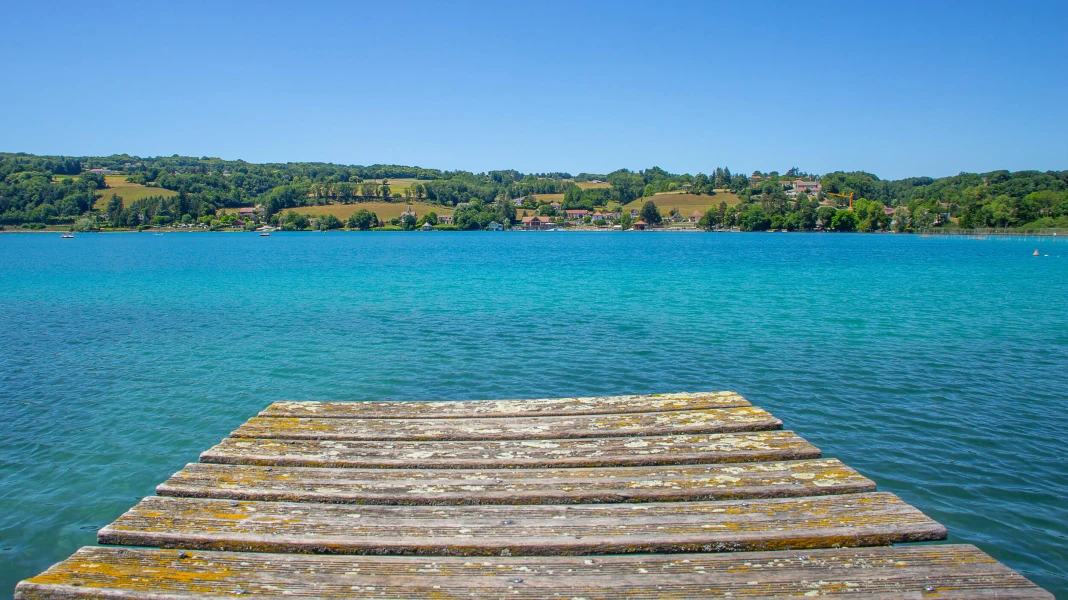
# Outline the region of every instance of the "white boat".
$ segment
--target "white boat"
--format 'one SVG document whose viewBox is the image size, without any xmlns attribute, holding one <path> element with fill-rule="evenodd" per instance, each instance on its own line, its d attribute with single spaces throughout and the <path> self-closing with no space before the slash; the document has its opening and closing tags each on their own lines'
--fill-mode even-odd
<svg viewBox="0 0 1068 600">
<path fill-rule="evenodd" d="M 74 236 L 73 232 L 66 232 L 61 235 L 61 238 L 65 239 L 69 239 L 74 238 Z"/>
<path fill-rule="evenodd" d="M 268 231 L 262 231 L 259 235 L 262 237 L 268 237 L 272 234 Z"/>
</svg>

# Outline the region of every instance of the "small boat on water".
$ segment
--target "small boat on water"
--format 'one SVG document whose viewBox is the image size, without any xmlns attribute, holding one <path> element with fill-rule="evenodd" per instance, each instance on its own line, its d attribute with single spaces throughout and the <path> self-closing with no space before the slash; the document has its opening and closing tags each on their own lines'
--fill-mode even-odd
<svg viewBox="0 0 1068 600">
<path fill-rule="evenodd" d="M 74 233 L 72 232 L 66 232 L 61 235 L 62 240 L 63 239 L 69 239 L 74 238 Z"/>
<path fill-rule="evenodd" d="M 1032 255 L 1033 256 L 1037 257 L 1040 256 L 1039 250 L 1037 249 L 1035 249 Z"/>
<path fill-rule="evenodd" d="M 262 231 L 259 235 L 262 237 L 268 237 L 272 234 L 268 231 Z"/>
</svg>

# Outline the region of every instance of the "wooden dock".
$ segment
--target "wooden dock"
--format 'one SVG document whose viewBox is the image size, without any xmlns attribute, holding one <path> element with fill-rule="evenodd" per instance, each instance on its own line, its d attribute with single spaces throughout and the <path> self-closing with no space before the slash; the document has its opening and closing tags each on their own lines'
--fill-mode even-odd
<svg viewBox="0 0 1068 600">
<path fill-rule="evenodd" d="M 145 599 L 247 596 L 266 598 L 771 598 L 821 596 L 881 598 L 1053 598 L 1048 593 L 971 545 L 893 544 L 945 540 L 947 530 L 893 494 L 877 491 L 872 481 L 782 427 L 782 422 L 732 392 L 559 399 L 449 402 L 275 402 L 157 488 L 158 496 L 148 497 L 97 534 L 101 544 L 139 547 L 87 547 L 16 588 L 16 599 L 73 598 Z"/>
</svg>

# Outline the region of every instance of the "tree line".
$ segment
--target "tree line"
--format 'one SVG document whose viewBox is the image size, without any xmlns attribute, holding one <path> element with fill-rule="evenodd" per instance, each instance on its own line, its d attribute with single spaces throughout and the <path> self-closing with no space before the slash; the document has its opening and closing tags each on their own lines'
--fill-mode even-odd
<svg viewBox="0 0 1068 600">
<path fill-rule="evenodd" d="M 621 169 L 607 174 L 527 173 L 507 169 L 478 173 L 396 165 L 355 166 L 326 163 L 252 163 L 205 157 L 140 157 L 122 154 L 105 157 L 39 156 L 21 153 L 0 153 L 0 225 L 74 224 L 91 216 L 115 227 L 217 219 L 221 209 L 261 205 L 268 217 L 292 208 L 338 203 L 353 204 L 367 201 L 418 202 L 457 208 L 456 227 L 514 220 L 517 201 L 523 208 L 539 208 L 538 195 L 563 194 L 562 209 L 596 209 L 655 197 L 662 192 L 682 192 L 709 196 L 711 227 L 731 226 L 751 230 L 832 228 L 867 232 L 901 227 L 907 232 L 951 224 L 964 228 L 1008 227 L 1025 228 L 1068 227 L 1068 171 L 998 171 L 938 178 L 918 177 L 889 181 L 865 172 L 834 172 L 815 177 L 794 167 L 784 172 L 737 174 L 722 166 L 706 173 L 676 174 L 657 167 L 636 171 Z M 105 176 L 89 171 L 95 168 L 121 173 L 127 181 L 172 192 L 127 203 L 121 196 L 110 197 Z M 821 182 L 822 191 L 810 197 L 790 192 L 794 178 Z M 739 196 L 742 203 L 724 210 L 714 196 L 725 189 Z M 104 209 L 93 210 L 98 198 L 108 198 Z M 600 186 L 577 185 L 589 181 L 606 182 Z M 405 185 L 394 184 L 395 179 L 406 179 Z"/>
</svg>

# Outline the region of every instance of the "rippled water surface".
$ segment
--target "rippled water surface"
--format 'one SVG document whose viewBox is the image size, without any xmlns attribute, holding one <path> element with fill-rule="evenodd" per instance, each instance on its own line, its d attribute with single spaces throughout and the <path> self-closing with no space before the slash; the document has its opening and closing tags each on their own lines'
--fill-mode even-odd
<svg viewBox="0 0 1068 600">
<path fill-rule="evenodd" d="M 95 540 L 95 532 L 256 412 L 276 399 L 485 399 L 730 389 L 740 392 L 816 444 L 948 526 L 952 541 L 974 543 L 1065 599 L 1068 592 L 1068 242 L 928 239 L 913 236 L 768 234 L 330 234 L 242 234 L 101 234 L 60 241 L 58 234 L 0 235 L 0 595 L 9 595 L 15 584 Z"/>
</svg>

